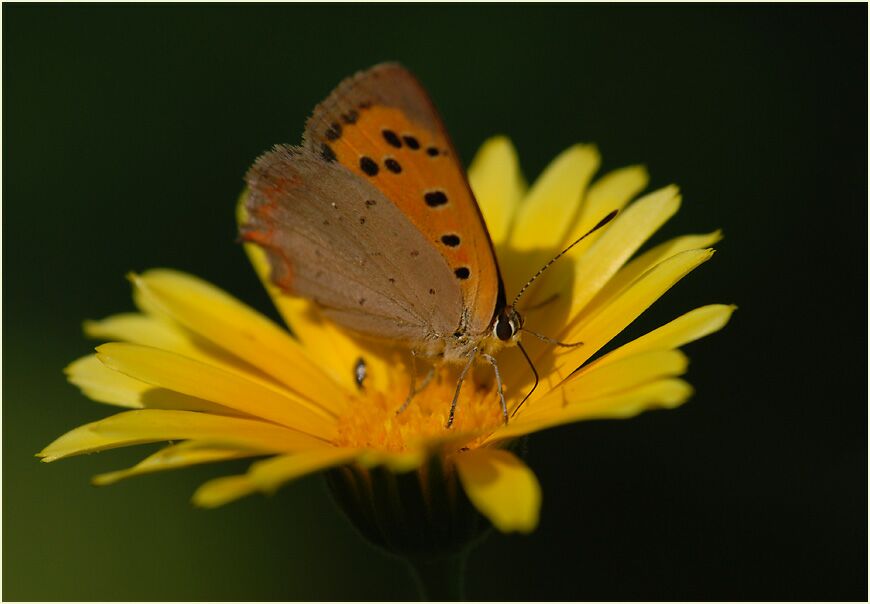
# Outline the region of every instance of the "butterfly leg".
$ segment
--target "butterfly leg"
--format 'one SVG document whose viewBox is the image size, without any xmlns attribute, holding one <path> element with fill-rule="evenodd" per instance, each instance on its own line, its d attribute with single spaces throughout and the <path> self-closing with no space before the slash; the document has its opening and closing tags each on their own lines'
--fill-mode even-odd
<svg viewBox="0 0 870 604">
<path fill-rule="evenodd" d="M 416 353 L 411 351 L 412 366 L 410 374 L 411 378 L 411 384 L 410 391 L 405 400 L 395 414 L 398 415 L 405 411 L 415 396 L 426 388 L 434 377 L 436 369 L 434 364 L 427 373 L 418 389 L 416 385 Z"/>
<path fill-rule="evenodd" d="M 455 412 L 457 406 L 458 400 L 463 382 L 467 373 L 472 366 L 478 352 L 478 348 L 474 348 L 471 353 L 467 362 L 460 374 L 452 401 L 446 428 L 450 428 L 454 420 Z"/>
<path fill-rule="evenodd" d="M 508 425 L 508 413 L 503 390 L 503 386 L 496 358 L 488 354 L 484 353 L 482 355 L 493 367 L 496 379 L 497 389 L 499 397 L 505 425 Z"/>
<path fill-rule="evenodd" d="M 531 389 L 514 409 L 510 417 L 514 417 L 526 401 L 532 396 L 539 384 L 539 375 L 535 366 L 522 344 L 518 340 L 517 346 L 531 369 L 534 376 L 534 383 Z"/>
<path fill-rule="evenodd" d="M 530 334 L 540 339 L 545 342 L 558 346 L 563 347 L 569 347 L 567 348 L 583 345 L 583 342 L 565 343 L 541 334 L 523 327 L 522 331 Z"/>
</svg>

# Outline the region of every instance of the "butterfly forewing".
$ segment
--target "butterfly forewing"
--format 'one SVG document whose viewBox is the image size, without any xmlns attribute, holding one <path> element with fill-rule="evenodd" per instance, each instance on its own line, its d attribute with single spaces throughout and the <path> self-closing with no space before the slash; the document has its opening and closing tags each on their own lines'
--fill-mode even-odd
<svg viewBox="0 0 870 604">
<path fill-rule="evenodd" d="M 434 336 L 447 336 L 458 328 L 463 302 L 459 284 L 452 269 L 431 242 L 370 181 L 358 177 L 337 162 L 329 163 L 307 150 L 281 146 L 259 158 L 247 175 L 249 194 L 247 202 L 248 222 L 242 228 L 243 237 L 260 245 L 266 250 L 272 269 L 272 280 L 286 292 L 313 300 L 336 322 L 357 332 L 414 346 Z"/>
<path fill-rule="evenodd" d="M 303 145 L 326 163 L 339 164 L 382 193 L 418 231 L 444 260 L 461 291 L 464 309 L 468 314 L 468 323 L 462 327 L 472 334 L 487 330 L 502 293 L 501 279 L 490 239 L 465 175 L 435 108 L 423 88 L 407 70 L 397 64 L 382 64 L 346 80 L 315 110 L 306 127 Z M 390 250 L 380 242 L 378 248 Z"/>
</svg>

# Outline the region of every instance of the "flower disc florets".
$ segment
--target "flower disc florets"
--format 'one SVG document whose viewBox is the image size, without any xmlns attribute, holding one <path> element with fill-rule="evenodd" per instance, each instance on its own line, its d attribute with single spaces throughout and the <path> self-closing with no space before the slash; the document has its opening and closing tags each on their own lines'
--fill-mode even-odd
<svg viewBox="0 0 870 604">
<path fill-rule="evenodd" d="M 450 429 L 445 428 L 458 377 L 453 369 L 445 368 L 438 372 L 428 385 L 415 395 L 405 409 L 398 413 L 411 390 L 410 373 L 401 367 L 394 375 L 394 383 L 381 390 L 368 386 L 361 389 L 338 420 L 338 433 L 335 443 L 341 446 L 395 452 L 405 452 L 416 448 L 428 441 L 434 441 L 456 435 L 470 435 L 460 442 L 463 447 L 474 446 L 475 436 L 488 433 L 503 423 L 497 392 L 492 384 L 471 379 L 465 381 L 461 391 L 454 423 Z"/>
</svg>

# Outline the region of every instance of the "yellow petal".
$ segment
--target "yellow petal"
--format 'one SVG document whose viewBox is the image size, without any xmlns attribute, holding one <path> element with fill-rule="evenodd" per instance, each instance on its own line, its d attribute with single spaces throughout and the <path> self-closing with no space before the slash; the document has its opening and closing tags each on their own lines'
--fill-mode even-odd
<svg viewBox="0 0 870 604">
<path fill-rule="evenodd" d="M 640 199 L 623 212 L 609 225 L 596 242 L 576 263 L 574 271 L 573 292 L 571 296 L 571 309 L 568 316 L 573 318 L 610 279 L 650 236 L 679 209 L 680 198 L 677 187 L 670 186 L 652 193 Z"/>
<path fill-rule="evenodd" d="M 634 389 L 591 400 L 572 400 L 567 397 L 555 412 L 543 414 L 539 417 L 520 417 L 494 435 L 493 441 L 505 440 L 564 424 L 596 419 L 624 419 L 632 417 L 646 410 L 657 408 L 674 408 L 685 402 L 693 392 L 691 386 L 682 380 L 674 378 L 670 378 L 641 385 Z M 552 396 L 558 396 L 560 392 L 555 392 Z"/>
<path fill-rule="evenodd" d="M 555 357 L 555 367 L 561 380 L 581 365 L 604 345 L 611 340 L 671 287 L 696 267 L 710 259 L 714 253 L 712 249 L 686 251 L 664 261 L 648 271 L 608 305 L 578 325 L 566 335 L 567 342 L 581 341 L 584 345 L 566 349 L 555 349 L 551 347 L 548 352 Z"/>
<path fill-rule="evenodd" d="M 664 378 L 682 375 L 688 367 L 688 358 L 679 350 L 657 350 L 624 357 L 614 362 L 602 363 L 602 359 L 584 367 L 572 375 L 546 396 L 522 408 L 517 415 L 517 421 L 535 420 L 542 419 L 551 414 L 560 412 L 566 401 L 576 402 L 605 397 L 636 388 L 641 385 Z"/>
<path fill-rule="evenodd" d="M 122 412 L 104 419 L 81 426 L 61 436 L 37 455 L 47 462 L 74 455 L 93 452 L 130 445 L 172 440 L 195 439 L 206 439 L 225 446 L 276 452 L 290 452 L 326 446 L 324 442 L 297 431 L 262 421 L 185 411 L 145 409 Z"/>
<path fill-rule="evenodd" d="M 677 237 L 655 247 L 634 259 L 620 269 L 595 296 L 580 313 L 577 320 L 582 320 L 583 314 L 591 314 L 607 304 L 636 279 L 658 263 L 681 252 L 694 249 L 709 248 L 721 239 L 721 230 L 703 235 L 690 235 Z"/>
<path fill-rule="evenodd" d="M 289 481 L 311 473 L 348 462 L 357 456 L 359 452 L 355 449 L 332 447 L 328 447 L 286 455 L 278 456 L 253 464 L 247 473 L 251 482 L 264 492 L 272 493 L 282 485 Z"/>
<path fill-rule="evenodd" d="M 503 136 L 489 138 L 479 149 L 468 170 L 468 179 L 482 213 L 493 244 L 497 247 L 501 245 L 507 237 L 517 206 L 525 192 L 526 187 L 520 169 L 517 153 L 509 138 Z"/>
<path fill-rule="evenodd" d="M 632 199 L 647 186 L 649 178 L 646 168 L 642 166 L 629 166 L 606 173 L 590 185 L 580 212 L 580 217 L 564 243 L 568 244 L 586 233 L 613 210 L 621 210 Z M 598 232 L 592 235 L 577 247 L 577 257 L 582 253 L 582 246 L 588 247 L 602 233 Z"/>
<path fill-rule="evenodd" d="M 257 382 L 235 373 L 169 352 L 147 347 L 123 343 L 108 343 L 97 348 L 98 357 L 103 364 L 124 374 L 152 385 L 220 404 L 253 416 L 263 418 L 326 439 L 331 438 L 335 431 L 334 418 L 328 412 L 285 390 L 281 390 L 264 381 Z"/>
<path fill-rule="evenodd" d="M 112 484 L 126 478 L 151 473 L 187 467 L 199 464 L 210 463 L 259 455 L 264 453 L 251 449 L 241 449 L 233 447 L 224 447 L 216 446 L 206 441 L 185 441 L 178 444 L 168 446 L 147 457 L 131 468 L 105 473 L 95 476 L 92 480 L 93 484 L 101 486 Z"/>
<path fill-rule="evenodd" d="M 194 494 L 192 500 L 195 505 L 205 508 L 215 508 L 256 492 L 257 488 L 250 480 L 247 475 L 237 475 L 218 478 L 207 482 L 200 486 Z"/>
<path fill-rule="evenodd" d="M 638 200 L 606 226 L 597 241 L 581 256 L 562 259 L 549 269 L 546 281 L 540 285 L 532 296 L 532 303 L 539 303 L 547 299 L 554 300 L 549 304 L 526 315 L 526 327 L 563 342 L 586 341 L 569 335 L 579 322 L 579 317 L 588 303 L 608 282 L 633 253 L 678 209 L 680 200 L 677 187 L 669 186 L 654 192 Z M 537 359 L 551 351 L 552 345 L 528 337 L 526 346 L 531 358 Z"/>
<path fill-rule="evenodd" d="M 75 361 L 65 368 L 65 372 L 69 381 L 80 388 L 84 394 L 95 401 L 130 408 L 143 408 L 142 397 L 146 391 L 153 389 L 153 386 L 119 373 L 105 366 L 97 359 L 96 355 L 88 355 Z"/>
<path fill-rule="evenodd" d="M 86 335 L 96 339 L 134 343 L 170 351 L 195 359 L 249 375 L 255 378 L 262 378 L 264 374 L 230 353 L 197 336 L 167 316 L 159 314 L 122 313 L 97 321 L 86 321 L 84 325 Z M 140 293 L 139 296 L 143 301 L 149 297 Z"/>
<path fill-rule="evenodd" d="M 585 190 L 600 162 L 600 155 L 593 145 L 575 145 L 562 153 L 549 165 L 533 185 L 525 199 L 519 204 L 508 247 L 510 256 L 502 259 L 501 269 L 505 272 L 505 284 L 508 292 L 514 293 L 557 252 L 561 250 L 562 244 L 577 218 Z"/>
<path fill-rule="evenodd" d="M 398 473 L 404 473 L 418 468 L 427 460 L 430 453 L 428 447 L 418 446 L 405 451 L 389 451 L 365 450 L 358 455 L 357 462 L 363 467 L 368 468 L 372 468 L 383 465 L 393 472 Z"/>
<path fill-rule="evenodd" d="M 607 229 L 589 232 L 604 218 L 614 210 L 620 210 L 638 193 L 645 188 L 648 181 L 648 174 L 644 166 L 630 166 L 607 173 L 590 185 L 580 209 L 580 216 L 575 222 L 574 226 L 560 246 L 559 252 L 582 237 L 585 237 L 571 249 L 568 256 L 549 268 L 526 293 L 522 306 L 533 306 L 560 294 L 566 301 L 562 303 L 568 308 L 565 288 L 575 279 L 573 265 Z M 542 311 L 556 320 L 548 322 L 548 326 L 557 326 L 565 313 L 555 312 L 551 307 Z M 536 271 L 542 267 L 534 267 Z"/>
<path fill-rule="evenodd" d="M 305 299 L 288 296 L 270 281 L 271 269 L 266 255 L 262 248 L 252 243 L 245 243 L 244 249 L 260 280 L 285 323 L 293 332 L 301 343 L 303 353 L 318 367 L 334 381 L 347 389 L 355 388 L 353 368 L 360 357 L 364 356 L 373 382 L 381 385 L 387 372 L 386 368 L 376 355 L 363 355 L 357 341 L 352 337 L 321 317 L 314 305 Z M 247 212 L 244 204 L 247 196 L 247 190 L 241 195 L 237 204 L 237 222 L 242 225 L 246 220 Z"/>
<path fill-rule="evenodd" d="M 193 502 L 201 507 L 214 508 L 259 491 L 272 493 L 284 483 L 307 474 L 343 463 L 353 458 L 357 454 L 354 450 L 329 447 L 314 451 L 308 451 L 290 456 L 279 456 L 253 464 L 247 474 L 217 478 L 207 482 L 200 486 L 193 496 Z"/>
<path fill-rule="evenodd" d="M 84 330 L 88 337 L 110 341 L 124 341 L 168 350 L 181 351 L 194 349 L 187 334 L 179 327 L 149 315 L 136 313 L 123 313 L 108 317 L 99 321 L 85 321 Z"/>
<path fill-rule="evenodd" d="M 651 351 L 680 347 L 686 344 L 716 332 L 724 327 L 737 307 L 733 305 L 714 304 L 697 308 L 650 332 L 616 349 L 599 359 L 596 364 L 603 365 L 618 361 L 626 357 L 640 354 Z"/>
<path fill-rule="evenodd" d="M 561 388 L 562 393 L 552 393 L 550 397 L 571 400 L 587 400 L 605 396 L 631 389 L 639 385 L 665 377 L 672 377 L 682 375 L 688 367 L 688 357 L 678 350 L 660 350 L 626 357 L 619 361 L 605 364 L 593 363 L 582 369 L 568 379 Z"/>
<path fill-rule="evenodd" d="M 170 409 L 207 412 L 225 415 L 240 415 L 240 412 L 221 405 L 154 386 L 113 370 L 100 362 L 96 355 L 88 355 L 70 364 L 65 370 L 69 381 L 79 387 L 85 395 L 96 401 L 123 407 L 136 408 Z"/>
<path fill-rule="evenodd" d="M 267 318 L 219 289 L 195 277 L 176 271 L 160 269 L 148 271 L 140 276 L 131 276 L 134 283 L 139 290 L 186 328 L 276 379 L 289 388 L 312 401 L 340 404 L 344 402 L 343 390 L 318 369 L 302 352 L 298 343 L 286 332 Z"/>
<path fill-rule="evenodd" d="M 488 518 L 497 529 L 502 532 L 516 531 L 529 533 L 537 527 L 541 502 L 541 491 L 540 486 L 533 472 L 513 454 L 503 450 L 487 448 L 479 448 L 459 453 L 454 458 L 460 480 L 469 499 L 479 512 Z"/>
</svg>

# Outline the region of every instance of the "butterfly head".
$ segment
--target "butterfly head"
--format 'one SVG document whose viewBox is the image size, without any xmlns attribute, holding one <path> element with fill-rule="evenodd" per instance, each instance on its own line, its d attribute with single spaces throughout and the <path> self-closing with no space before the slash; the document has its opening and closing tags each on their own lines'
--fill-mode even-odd
<svg viewBox="0 0 870 604">
<path fill-rule="evenodd" d="M 523 318 L 513 307 L 506 307 L 497 314 L 493 323 L 492 332 L 493 336 L 506 344 L 516 342 L 523 324 Z"/>
</svg>

